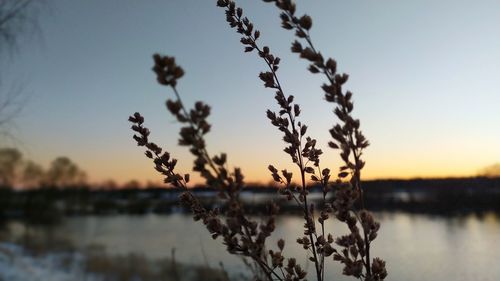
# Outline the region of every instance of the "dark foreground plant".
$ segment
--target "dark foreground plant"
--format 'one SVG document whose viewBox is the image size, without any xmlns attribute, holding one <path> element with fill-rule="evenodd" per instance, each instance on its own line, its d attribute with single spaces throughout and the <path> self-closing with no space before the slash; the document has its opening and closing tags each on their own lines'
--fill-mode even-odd
<svg viewBox="0 0 500 281">
<path fill-rule="evenodd" d="M 325 75 L 326 82 L 322 87 L 326 101 L 335 104 L 334 112 L 338 120 L 330 131 L 332 138 L 328 146 L 339 151 L 343 162 L 336 179 L 332 181 L 331 170 L 320 166 L 321 150 L 316 147 L 317 140 L 307 135 L 307 126 L 298 119 L 301 113 L 300 106 L 294 102 L 294 96 L 286 94 L 281 85 L 278 74 L 280 58 L 272 54 L 269 47 L 258 44 L 260 31 L 256 30 L 248 18 L 243 16 L 243 10 L 230 0 L 218 0 L 217 5 L 225 10 L 227 23 L 241 35 L 241 42 L 245 47 L 245 52 L 255 52 L 267 65 L 268 70 L 259 75 L 265 87 L 273 89 L 279 108 L 277 112 L 268 109 L 267 116 L 273 125 L 281 131 L 286 145 L 284 149 L 299 170 L 299 185 L 293 181 L 293 174 L 285 169 L 280 171 L 272 165 L 268 167 L 274 180 L 281 185 L 280 193 L 296 203 L 302 210 L 304 221 L 304 232 L 296 240 L 305 250 L 305 254 L 314 265 L 313 275 L 318 280 L 325 280 L 325 263 L 328 258 L 343 264 L 343 274 L 367 281 L 384 280 L 387 275 L 384 261 L 379 258 L 371 258 L 370 247 L 378 232 L 380 225 L 364 207 L 361 183 L 361 171 L 365 164 L 361 157 L 364 149 L 369 145 L 360 128 L 360 122 L 352 116 L 353 105 L 351 92 L 342 90 L 349 76 L 337 73 L 337 62 L 331 58 L 325 59 L 313 45 L 309 31 L 312 26 L 312 20 L 308 15 L 296 16 L 296 5 L 291 0 L 263 0 L 275 4 L 280 11 L 283 29 L 294 30 L 298 41 L 293 41 L 291 50 L 310 63 L 309 72 Z M 226 164 L 226 154 L 212 156 L 208 151 L 204 137 L 210 130 L 211 126 L 207 120 L 211 108 L 202 102 L 196 102 L 192 109 L 186 108 L 176 88 L 177 83 L 184 73 L 183 69 L 177 65 L 174 58 L 155 54 L 154 59 L 155 65 L 153 69 L 160 84 L 170 87 L 174 93 L 174 98 L 166 101 L 167 108 L 183 126 L 180 131 L 179 145 L 188 147 L 195 158 L 193 170 L 199 173 L 208 186 L 218 190 L 220 198 L 226 202 L 224 209 L 206 209 L 187 187 L 189 174 L 182 175 L 176 171 L 176 160 L 149 139 L 150 131 L 144 125 L 144 118 L 138 112 L 129 117 L 137 144 L 146 148 L 146 156 L 153 160 L 156 170 L 165 175 L 165 182 L 184 190 L 180 198 L 181 202 L 191 209 L 195 220 L 201 220 L 214 239 L 221 238 L 229 253 L 242 256 L 253 261 L 261 274 L 256 274 L 255 280 L 304 280 L 307 275 L 294 257 L 284 257 L 285 240 L 280 239 L 272 249 L 266 242 L 275 228 L 275 220 L 279 210 L 275 204 L 269 204 L 268 216 L 259 221 L 249 216 L 239 198 L 240 191 L 244 188 L 243 176 L 239 168 L 229 169 Z M 334 238 L 333 234 L 325 232 L 325 226 L 331 215 L 348 226 L 349 234 Z M 308 201 L 308 176 L 313 183 L 322 185 L 323 190 L 323 203 L 317 206 Z M 334 192 L 333 200 L 328 199 L 328 192 Z"/>
</svg>

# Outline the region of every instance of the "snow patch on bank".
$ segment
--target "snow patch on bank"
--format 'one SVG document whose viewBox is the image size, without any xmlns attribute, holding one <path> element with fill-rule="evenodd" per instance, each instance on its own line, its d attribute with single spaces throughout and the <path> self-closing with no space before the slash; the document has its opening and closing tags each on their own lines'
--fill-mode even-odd
<svg viewBox="0 0 500 281">
<path fill-rule="evenodd" d="M 75 252 L 65 252 L 51 253 L 39 255 L 31 255 L 21 246 L 13 243 L 3 242 L 0 245 L 0 280 L 19 281 L 45 281 L 49 280 L 54 281 L 101 281 L 103 279 L 84 271 L 84 256 Z"/>
</svg>

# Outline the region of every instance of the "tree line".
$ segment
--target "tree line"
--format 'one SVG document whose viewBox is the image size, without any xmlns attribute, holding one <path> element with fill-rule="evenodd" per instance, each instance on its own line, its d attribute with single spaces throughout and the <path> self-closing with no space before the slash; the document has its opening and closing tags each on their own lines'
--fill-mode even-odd
<svg viewBox="0 0 500 281">
<path fill-rule="evenodd" d="M 7 188 L 28 189 L 45 188 L 66 188 L 87 185 L 87 175 L 80 167 L 69 158 L 65 156 L 58 157 L 51 161 L 49 167 L 45 168 L 41 165 L 31 160 L 25 158 L 21 152 L 15 148 L 0 148 L 0 188 Z"/>
</svg>

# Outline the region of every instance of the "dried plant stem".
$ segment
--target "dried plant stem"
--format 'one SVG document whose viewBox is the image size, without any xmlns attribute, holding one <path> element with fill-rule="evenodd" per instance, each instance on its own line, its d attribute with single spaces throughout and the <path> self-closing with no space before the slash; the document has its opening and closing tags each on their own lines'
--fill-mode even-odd
<svg viewBox="0 0 500 281">
<path fill-rule="evenodd" d="M 302 192 L 304 200 L 303 205 L 303 210 L 306 221 L 308 222 L 311 215 L 309 211 L 309 206 L 307 200 L 307 187 L 305 173 L 305 167 L 302 155 L 302 150 L 303 148 L 300 139 L 297 147 L 295 152 L 297 156 L 298 160 L 297 164 L 300 171 L 301 178 Z M 314 261 L 314 263 L 318 280 L 323 280 L 321 266 L 318 260 L 316 251 L 315 240 L 313 236 L 314 231 L 313 230 L 309 223 L 307 223 L 308 228 L 309 232 L 309 237 L 311 241 L 311 245 Z M 284 96 L 284 91 L 281 86 L 277 73 L 267 58 L 264 59 L 272 74 L 277 85 L 278 92 Z M 298 133 L 295 123 L 295 119 L 290 110 L 287 114 L 289 120 L 292 127 L 292 133 Z M 258 46 L 253 37 L 253 42 L 257 48 L 255 48 L 259 53 L 263 51 L 258 47 Z"/>
<path fill-rule="evenodd" d="M 361 169 L 355 168 L 352 177 L 353 178 L 352 182 L 355 188 L 360 194 L 359 198 L 361 205 L 361 209 L 365 209 L 363 190 L 361 187 Z M 370 242 L 367 233 L 363 230 L 364 238 L 366 255 L 364 264 L 366 269 L 366 273 L 367 277 L 371 276 L 370 251 Z M 350 148 L 352 152 L 355 164 L 359 163 L 360 159 L 360 153 L 358 148 L 352 145 Z M 311 49 L 316 53 L 317 53 L 312 42 L 309 31 L 305 30 L 306 35 L 305 39 Z M 323 69 L 324 76 L 326 76 L 330 83 L 334 83 L 334 80 L 331 74 L 325 69 Z M 354 144 L 353 132 L 351 131 L 348 136 L 351 144 Z M 349 114 L 348 109 L 342 105 L 342 110 L 346 115 Z M 297 27 L 301 29 L 300 25 Z M 358 219 L 360 222 L 362 221 Z"/>
<path fill-rule="evenodd" d="M 348 75 L 336 73 L 336 62 L 330 58 L 326 62 L 313 45 L 309 32 L 312 25 L 312 19 L 306 15 L 299 18 L 295 16 L 295 4 L 290 0 L 263 0 L 274 3 L 282 11 L 281 18 L 284 29 L 295 29 L 297 37 L 306 40 L 308 47 L 304 48 L 296 40 L 292 45 L 292 52 L 311 62 L 309 72 L 324 74 L 330 84 L 322 85 L 326 100 L 336 104 L 334 112 L 340 121 L 329 131 L 334 141 L 329 142 L 330 147 L 341 150 L 340 155 L 344 163 L 334 184 L 330 182 L 330 168 L 321 169 L 319 156 L 324 152 L 316 148 L 316 140 L 308 136 L 304 138 L 308 127 L 296 119 L 301 111 L 293 96 L 286 96 L 277 73 L 280 59 L 272 54 L 267 46 L 261 48 L 257 43 L 260 33 L 232 0 L 217 0 L 217 5 L 225 9 L 227 22 L 242 35 L 241 42 L 245 47 L 245 52 L 256 51 L 270 70 L 259 75 L 265 87 L 275 89 L 275 98 L 279 106 L 279 113 L 267 110 L 267 116 L 273 125 L 283 133 L 283 139 L 287 146 L 284 150 L 298 167 L 300 174 L 300 184 L 292 183 L 292 173 L 285 169 L 280 172 L 272 164 L 268 167 L 274 180 L 285 187 L 279 191 L 290 200 L 294 200 L 303 212 L 304 223 L 303 236 L 296 239 L 304 249 L 309 260 L 314 263 L 316 280 L 325 281 L 325 259 L 333 255 L 333 259 L 344 264 L 343 274 L 358 278 L 363 281 L 382 281 L 387 275 L 384 261 L 378 258 L 370 259 L 370 244 L 376 237 L 380 225 L 365 208 L 361 183 L 361 170 L 364 165 L 361 155 L 368 142 L 359 129 L 359 121 L 351 116 L 353 105 L 351 92 L 342 93 L 342 85 L 347 81 Z M 243 175 L 238 167 L 229 172 L 225 153 L 211 157 L 206 147 L 204 135 L 210 131 L 211 126 L 207 120 L 211 108 L 202 102 L 196 102 L 193 109 L 186 108 L 176 87 L 177 81 L 185 73 L 175 62 L 173 57 L 154 55 L 155 64 L 154 69 L 159 83 L 169 87 L 174 91 L 175 100 L 167 100 L 167 108 L 183 126 L 180 131 L 179 145 L 188 146 L 195 159 L 193 169 L 205 179 L 207 185 L 219 191 L 219 196 L 225 203 L 223 210 L 216 208 L 207 210 L 187 187 L 189 174 L 182 176 L 175 172 L 176 159 L 171 159 L 169 154 L 148 139 L 150 131 L 143 126 L 144 119 L 138 112 L 129 117 L 133 130 L 139 134 L 133 136 L 139 146 L 147 147 L 146 156 L 154 160 L 156 170 L 165 175 L 165 181 L 183 190 L 179 200 L 192 210 L 194 220 L 201 220 L 214 239 L 221 237 L 229 253 L 239 255 L 253 260 L 251 267 L 257 280 L 301 281 L 305 279 L 307 274 L 293 258 L 288 258 L 285 265 L 283 253 L 285 242 L 282 238 L 277 243 L 278 251 L 266 250 L 266 240 L 275 229 L 275 219 L 279 208 L 273 203 L 269 205 L 269 217 L 259 223 L 248 216 L 238 195 L 244 186 Z M 335 238 L 325 231 L 325 222 L 331 213 L 348 227 L 351 233 Z M 321 208 L 309 203 L 306 174 L 310 174 L 312 181 L 321 184 L 323 191 Z M 334 201 L 328 203 L 327 194 L 331 187 L 335 188 Z M 322 230 L 316 228 L 315 209 L 320 211 L 318 221 Z M 350 174 L 349 181 L 342 180 Z"/>
<path fill-rule="evenodd" d="M 210 155 L 207 150 L 205 146 L 202 149 L 204 159 L 206 160 L 213 171 L 217 175 L 218 179 L 220 177 L 219 172 L 215 166 Z M 181 106 L 182 110 L 185 115 L 186 116 L 190 116 L 189 115 L 179 93 L 178 94 L 177 87 L 175 86 L 171 86 L 172 89 L 175 95 Z M 191 119 L 188 119 L 190 124 L 191 128 L 197 132 L 196 135 L 197 139 L 203 139 L 203 136 L 200 136 L 198 132 L 199 132 L 200 128 L 197 127 Z"/>
<path fill-rule="evenodd" d="M 310 218 L 311 214 L 310 214 L 307 200 L 306 187 L 305 176 L 305 172 L 303 168 L 301 168 L 301 174 L 302 187 L 304 194 L 304 215 L 309 229 L 310 229 L 309 233 L 309 237 L 311 241 L 311 246 L 313 254 L 314 262 L 317 276 L 317 280 L 323 280 L 322 275 L 323 277 L 321 266 L 317 256 L 315 242 L 318 239 L 314 239 L 313 234 L 314 233 L 312 227 L 311 228 L 310 223 L 311 219 L 314 223 L 314 220 Z M 299 158 L 301 163 L 301 167 L 302 167 L 302 158 Z"/>
<path fill-rule="evenodd" d="M 272 85 L 267 83 L 271 81 L 263 81 L 266 82 L 266 86 L 277 89 L 277 99 L 288 100 L 285 96 L 284 91 L 281 85 L 277 72 L 278 67 L 274 56 L 270 55 L 268 47 L 260 48 L 257 42 L 259 32 L 252 34 L 251 30 L 254 27 L 249 28 L 250 23 L 247 18 L 242 18 L 242 10 L 239 8 L 235 10 L 234 3 L 230 6 L 232 2 L 228 2 L 228 5 L 222 7 L 229 7 L 227 11 L 228 22 L 233 23 L 240 28 L 238 32 L 246 35 L 247 36 L 242 38 L 242 43 L 250 46 L 251 50 L 256 50 L 261 58 L 263 59 L 268 67 L 271 74 L 272 74 Z M 307 198 L 307 187 L 305 173 L 305 166 L 302 154 L 303 149 L 301 139 L 299 138 L 298 143 L 294 148 L 294 153 L 297 159 L 296 163 L 300 171 L 302 188 L 301 191 L 303 198 L 303 204 L 302 206 L 306 223 L 307 231 L 309 236 L 317 278 L 317 280 L 322 280 L 322 266 L 317 254 L 316 245 L 317 236 L 315 237 L 316 232 L 314 226 L 310 224 L 315 222 L 312 218 L 312 214 L 310 214 Z M 301 135 L 297 129 L 295 117 L 291 110 L 283 108 L 291 125 L 293 135 Z"/>
<path fill-rule="evenodd" d="M 292 45 L 292 52 L 299 53 L 301 57 L 311 62 L 308 70 L 312 73 L 321 73 L 325 75 L 330 84 L 324 84 L 322 87 L 325 92 L 325 99 L 329 102 L 335 102 L 337 106 L 334 112 L 341 122 L 335 126 L 330 132 L 335 141 L 329 143 L 330 147 L 341 150 L 341 157 L 345 164 L 340 170 L 339 178 L 344 178 L 349 174 L 345 170 L 350 170 L 351 177 L 350 183 L 355 192 L 353 193 L 348 190 L 337 192 L 335 206 L 337 218 L 347 223 L 351 232 L 351 236 L 344 236 L 336 243 L 346 248 L 341 255 L 337 255 L 333 258 L 345 263 L 344 274 L 363 277 L 367 280 L 384 279 L 387 274 L 385 267 L 385 262 L 377 258 L 372 262 L 377 263 L 376 273 L 372 272 L 370 257 L 370 242 L 376 237 L 379 225 L 365 209 L 363 191 L 361 187 L 361 173 L 364 163 L 360 158 L 363 149 L 368 146 L 368 142 L 359 129 L 359 121 L 350 115 L 354 104 L 350 101 L 353 94 L 347 91 L 345 95 L 342 91 L 342 86 L 349 77 L 345 74 L 336 74 L 337 66 L 335 60 L 329 58 L 326 62 L 320 52 L 314 46 L 309 31 L 312 26 L 311 16 L 305 15 L 299 17 L 295 16 L 296 4 L 290 0 L 264 0 L 264 2 L 273 2 L 281 11 L 282 27 L 289 30 L 295 30 L 295 36 L 306 41 L 305 49 L 297 40 Z M 361 260 L 365 270 L 364 274 L 356 264 L 358 254 L 365 258 Z M 355 243 L 358 249 L 353 251 L 354 261 L 349 256 L 349 252 L 354 248 L 350 247 Z M 359 230 L 355 224 L 362 224 L 363 238 L 359 237 Z M 354 204 L 357 200 L 361 205 L 361 211 L 355 211 Z M 355 221 L 349 216 L 352 211 Z M 350 153 L 354 159 L 354 164 L 350 159 Z"/>
</svg>

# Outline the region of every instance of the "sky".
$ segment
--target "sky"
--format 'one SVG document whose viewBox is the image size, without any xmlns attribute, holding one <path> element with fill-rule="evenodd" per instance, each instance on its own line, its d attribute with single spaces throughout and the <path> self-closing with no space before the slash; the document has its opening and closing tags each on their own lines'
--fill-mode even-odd
<svg viewBox="0 0 500 281">
<path fill-rule="evenodd" d="M 237 33 L 227 26 L 223 10 L 215 6 L 216 1 L 174 0 L 89 0 L 83 1 L 45 0 L 39 10 L 39 36 L 27 36 L 20 43 L 17 52 L 1 62 L 4 83 L 20 84 L 27 101 L 22 112 L 15 121 L 16 144 L 26 157 L 46 166 L 57 156 L 68 156 L 87 172 L 92 183 L 112 179 L 122 184 L 132 179 L 160 182 L 162 178 L 132 139 L 128 116 L 138 110 L 144 115 L 153 140 L 179 159 L 179 173 L 189 172 L 193 159 L 185 147 L 176 146 L 179 126 L 165 108 L 164 101 L 174 93 L 156 83 L 152 70 L 154 53 L 174 56 L 186 72 L 177 88 L 188 106 L 200 99 L 212 105 L 212 131 L 207 138 L 210 153 L 227 152 L 230 166 L 241 167 L 248 181 L 268 183 L 271 178 L 266 168 L 270 164 L 295 171 L 283 149 L 282 135 L 267 121 L 266 109 L 277 110 L 272 91 L 263 87 L 257 75 L 267 67 L 255 54 L 245 54 Z M 466 176 L 472 176 L 485 167 L 500 162 L 500 1 L 423 0 L 411 1 L 388 0 L 372 1 L 298 0 L 298 14 L 310 14 L 314 20 L 311 35 L 316 46 L 324 55 L 337 59 L 339 71 L 351 75 L 346 87 L 354 93 L 354 115 L 361 120 L 361 127 L 371 144 L 364 154 L 367 164 L 362 175 L 364 179 Z M 307 72 L 307 63 L 289 52 L 293 34 L 280 28 L 279 12 L 274 6 L 260 1 L 237 1 L 262 35 L 260 41 L 282 59 L 279 74 L 286 93 L 293 94 L 302 108 L 302 121 L 309 126 L 309 133 L 324 151 L 322 166 L 336 170 L 341 164 L 337 152 L 328 148 L 329 130 L 336 122 L 332 105 L 325 102 L 320 86 L 324 80 Z"/>
</svg>

